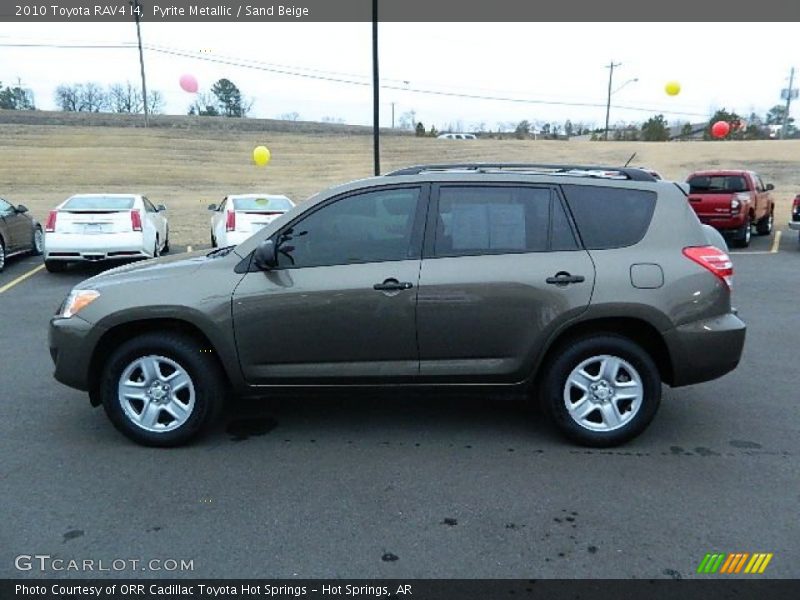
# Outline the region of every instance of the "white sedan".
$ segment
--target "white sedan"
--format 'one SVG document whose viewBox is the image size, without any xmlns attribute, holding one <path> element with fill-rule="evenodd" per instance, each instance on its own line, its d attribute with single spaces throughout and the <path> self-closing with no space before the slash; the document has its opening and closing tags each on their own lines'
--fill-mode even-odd
<svg viewBox="0 0 800 600">
<path fill-rule="evenodd" d="M 213 204 L 209 205 L 208 209 L 213 212 L 211 219 L 211 242 L 213 247 L 223 247 L 237 245 L 247 239 L 279 216 L 289 211 L 295 204 L 287 197 L 283 195 L 251 194 L 227 195 L 219 205 Z"/>
<path fill-rule="evenodd" d="M 69 263 L 158 257 L 163 252 L 169 252 L 169 228 L 165 205 L 154 206 L 145 196 L 130 194 L 81 194 L 70 197 L 50 212 L 45 226 L 44 245 L 45 266 L 49 272 L 61 272 Z"/>
</svg>

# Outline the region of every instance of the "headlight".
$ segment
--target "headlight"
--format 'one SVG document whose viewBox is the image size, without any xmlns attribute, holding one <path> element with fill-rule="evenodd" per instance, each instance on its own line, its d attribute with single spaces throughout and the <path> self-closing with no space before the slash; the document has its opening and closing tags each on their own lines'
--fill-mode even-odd
<svg viewBox="0 0 800 600">
<path fill-rule="evenodd" d="M 100 293 L 94 290 L 81 290 L 77 289 L 71 291 L 62 306 L 59 316 L 63 318 L 69 318 L 76 314 L 100 296 Z"/>
</svg>

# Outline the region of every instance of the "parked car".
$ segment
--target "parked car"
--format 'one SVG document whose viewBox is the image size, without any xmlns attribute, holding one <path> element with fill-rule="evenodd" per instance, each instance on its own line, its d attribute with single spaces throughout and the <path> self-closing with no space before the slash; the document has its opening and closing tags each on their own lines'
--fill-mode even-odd
<svg viewBox="0 0 800 600">
<path fill-rule="evenodd" d="M 213 204 L 209 205 L 208 209 L 213 212 L 211 219 L 211 241 L 212 247 L 224 247 L 241 243 L 269 223 L 295 206 L 293 202 L 285 195 L 256 194 L 227 195 L 219 205 Z"/>
<path fill-rule="evenodd" d="M 732 262 L 726 253 L 710 243 L 682 188 L 639 169 L 529 165 L 420 165 L 329 189 L 279 217 L 238 246 L 135 264 L 87 280 L 73 288 L 49 326 L 49 343 L 57 381 L 88 392 L 92 405 L 102 405 L 113 424 L 129 438 L 146 445 L 171 446 L 190 441 L 212 421 L 227 394 L 260 396 L 282 389 L 377 388 L 399 393 L 402 389 L 519 390 L 542 402 L 553 423 L 570 439 L 589 446 L 612 446 L 641 434 L 658 410 L 663 382 L 674 387 L 714 380 L 735 368 L 741 358 L 746 328 L 731 306 Z"/>
<path fill-rule="evenodd" d="M 791 212 L 791 219 L 788 225 L 790 229 L 800 232 L 800 194 L 797 194 L 793 201 Z M 800 243 L 800 233 L 798 236 L 798 240 Z"/>
<path fill-rule="evenodd" d="M 29 214 L 27 207 L 20 205 L 15 206 L 0 197 L 0 272 L 2 272 L 8 258 L 25 253 L 41 254 L 43 247 L 43 234 L 41 225 Z"/>
<path fill-rule="evenodd" d="M 81 194 L 72 196 L 50 211 L 45 228 L 44 250 L 46 269 L 51 272 L 61 272 L 71 262 L 90 262 L 145 258 L 155 258 L 169 251 L 169 225 L 165 205 L 154 206 L 145 196 L 130 194 Z"/>
<path fill-rule="evenodd" d="M 456 140 L 476 140 L 477 138 L 474 134 L 464 133 L 445 133 L 437 136 L 437 139 Z"/>
<path fill-rule="evenodd" d="M 770 193 L 774 188 L 773 184 L 765 184 L 760 176 L 755 172 L 743 170 L 706 170 L 693 173 L 686 179 L 690 186 L 689 195 L 689 202 L 702 222 L 712 226 L 731 237 L 734 244 L 743 247 L 750 245 L 753 224 L 759 236 L 772 234 L 774 218 L 774 202 Z"/>
</svg>

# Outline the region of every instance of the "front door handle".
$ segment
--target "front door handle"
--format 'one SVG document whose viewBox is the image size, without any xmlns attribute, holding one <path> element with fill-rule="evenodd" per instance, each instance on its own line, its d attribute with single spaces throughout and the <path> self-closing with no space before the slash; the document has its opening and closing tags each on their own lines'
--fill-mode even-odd
<svg viewBox="0 0 800 600">
<path fill-rule="evenodd" d="M 552 284 L 562 286 L 567 285 L 573 283 L 580 283 L 585 281 L 584 276 L 578 275 L 572 275 L 565 271 L 560 271 L 553 276 L 546 279 L 546 284 Z"/>
<path fill-rule="evenodd" d="M 372 288 L 378 291 L 398 291 L 405 290 L 409 289 L 413 287 L 412 283 L 408 282 L 401 282 L 393 278 L 388 278 L 384 282 L 375 284 Z"/>
</svg>

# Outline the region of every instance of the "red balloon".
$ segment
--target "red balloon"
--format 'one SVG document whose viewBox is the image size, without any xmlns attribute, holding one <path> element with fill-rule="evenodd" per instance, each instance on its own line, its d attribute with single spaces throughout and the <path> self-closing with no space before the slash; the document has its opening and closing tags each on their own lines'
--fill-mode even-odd
<svg viewBox="0 0 800 600">
<path fill-rule="evenodd" d="M 731 128 L 729 123 L 725 121 L 717 121 L 712 125 L 711 132 L 714 137 L 718 138 L 722 138 L 728 135 Z"/>
<path fill-rule="evenodd" d="M 179 83 L 182 89 L 189 93 L 196 93 L 198 90 L 198 83 L 195 77 L 189 74 L 185 74 L 180 77 Z"/>
</svg>

